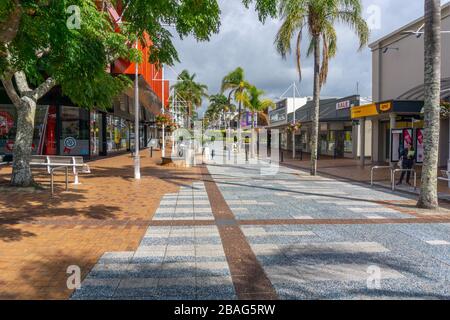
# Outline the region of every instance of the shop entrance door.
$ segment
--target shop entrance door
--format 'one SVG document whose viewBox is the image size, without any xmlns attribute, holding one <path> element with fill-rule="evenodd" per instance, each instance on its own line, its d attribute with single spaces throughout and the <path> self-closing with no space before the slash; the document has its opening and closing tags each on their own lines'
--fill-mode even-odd
<svg viewBox="0 0 450 320">
<path fill-rule="evenodd" d="M 336 131 L 336 135 L 335 154 L 335 158 L 342 158 L 344 157 L 345 149 L 345 132 L 343 131 Z"/>
</svg>

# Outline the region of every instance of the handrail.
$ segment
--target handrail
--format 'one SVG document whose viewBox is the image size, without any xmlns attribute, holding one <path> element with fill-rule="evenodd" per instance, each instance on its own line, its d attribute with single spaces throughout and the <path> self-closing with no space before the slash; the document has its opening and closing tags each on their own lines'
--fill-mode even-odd
<svg viewBox="0 0 450 320">
<path fill-rule="evenodd" d="M 392 183 L 393 175 L 393 168 L 390 166 L 375 166 L 371 168 L 371 185 L 373 188 L 374 184 L 374 171 L 380 169 L 390 169 L 390 179 Z"/>
<path fill-rule="evenodd" d="M 416 169 L 394 169 L 392 175 L 392 191 L 395 191 L 395 185 L 396 187 L 395 180 L 395 174 L 398 172 L 410 172 L 414 173 L 414 190 L 418 189 L 417 188 L 417 172 L 414 170 Z"/>
</svg>

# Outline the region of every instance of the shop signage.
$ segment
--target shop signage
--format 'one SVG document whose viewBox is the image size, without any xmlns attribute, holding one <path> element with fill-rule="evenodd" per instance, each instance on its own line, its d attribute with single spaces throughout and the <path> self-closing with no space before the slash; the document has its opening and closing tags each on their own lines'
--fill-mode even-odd
<svg viewBox="0 0 450 320">
<path fill-rule="evenodd" d="M 337 103 L 336 106 L 336 110 L 340 110 L 349 109 L 351 107 L 351 103 L 348 99 L 347 101 L 342 101 Z"/>
<path fill-rule="evenodd" d="M 64 139 L 64 153 L 69 153 L 69 155 L 71 151 L 76 148 L 77 144 L 77 142 L 75 138 L 73 137 L 68 137 Z"/>
<path fill-rule="evenodd" d="M 278 109 L 270 112 L 270 120 L 271 124 L 280 122 L 287 121 L 286 110 L 286 108 L 281 108 L 283 109 Z"/>
<path fill-rule="evenodd" d="M 390 111 L 392 107 L 392 103 L 390 102 L 386 103 L 384 103 L 380 104 L 380 108 L 379 106 L 381 112 L 385 112 Z"/>
<path fill-rule="evenodd" d="M 376 104 L 369 104 L 371 105 L 357 106 L 353 107 L 351 110 L 351 118 L 354 119 L 362 118 L 372 116 L 379 115 Z"/>
</svg>

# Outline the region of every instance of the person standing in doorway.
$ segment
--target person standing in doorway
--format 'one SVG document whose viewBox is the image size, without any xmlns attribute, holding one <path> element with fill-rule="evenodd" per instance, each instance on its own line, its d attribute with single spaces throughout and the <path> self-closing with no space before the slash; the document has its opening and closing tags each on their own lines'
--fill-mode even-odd
<svg viewBox="0 0 450 320">
<path fill-rule="evenodd" d="M 411 170 L 414 166 L 415 152 L 414 148 L 410 145 L 407 145 L 406 147 L 401 154 L 401 157 L 402 169 L 406 170 L 410 170 L 408 171 L 402 171 L 400 179 L 397 185 L 401 185 L 406 173 L 406 182 L 409 186 L 410 184 Z"/>
</svg>

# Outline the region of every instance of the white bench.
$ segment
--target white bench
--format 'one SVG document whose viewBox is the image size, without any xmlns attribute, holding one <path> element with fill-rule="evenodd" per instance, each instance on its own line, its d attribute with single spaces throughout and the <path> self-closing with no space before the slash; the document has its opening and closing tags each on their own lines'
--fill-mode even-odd
<svg viewBox="0 0 450 320">
<path fill-rule="evenodd" d="M 69 169 L 72 169 L 74 176 L 74 184 L 79 184 L 78 173 L 92 173 L 88 165 L 84 163 L 83 157 L 52 156 L 32 156 L 30 163 L 30 167 L 37 167 L 46 168 L 47 172 L 51 177 L 51 188 L 52 196 L 54 193 L 54 172 L 57 170 L 65 169 L 65 174 L 66 190 L 68 190 L 68 177 Z"/>
<path fill-rule="evenodd" d="M 450 172 L 445 170 L 441 170 L 441 171 L 442 176 L 437 178 L 439 179 L 438 180 L 450 182 Z"/>
</svg>

